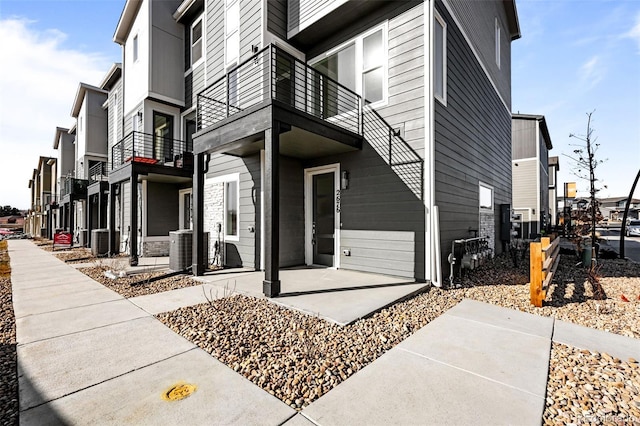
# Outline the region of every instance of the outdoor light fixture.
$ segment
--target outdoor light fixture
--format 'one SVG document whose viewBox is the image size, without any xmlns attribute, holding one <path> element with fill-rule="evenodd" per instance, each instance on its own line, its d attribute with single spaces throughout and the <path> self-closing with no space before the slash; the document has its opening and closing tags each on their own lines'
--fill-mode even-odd
<svg viewBox="0 0 640 426">
<path fill-rule="evenodd" d="M 344 190 L 348 189 L 349 185 L 349 175 L 348 171 L 342 171 L 341 174 L 341 189 Z"/>
</svg>

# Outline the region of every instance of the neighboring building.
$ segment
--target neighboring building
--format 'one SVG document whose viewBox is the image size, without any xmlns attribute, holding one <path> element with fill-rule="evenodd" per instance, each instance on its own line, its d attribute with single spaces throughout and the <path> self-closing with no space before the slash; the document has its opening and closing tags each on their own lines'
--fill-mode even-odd
<svg viewBox="0 0 640 426">
<path fill-rule="evenodd" d="M 59 229 L 67 231 L 70 231 L 69 225 L 72 212 L 71 207 L 70 197 L 67 196 L 68 180 L 74 179 L 75 175 L 75 134 L 66 128 L 58 127 L 57 126 L 52 147 L 57 151 L 55 180 L 57 184 L 56 201 L 54 212 L 55 218 L 55 225 L 53 230 Z M 65 202 L 63 202 L 63 193 L 65 196 Z"/>
<path fill-rule="evenodd" d="M 110 103 L 118 108 L 108 108 L 112 123 L 109 141 L 110 166 L 109 177 L 110 241 L 111 253 L 126 251 L 130 256 L 130 264 L 137 264 L 139 256 L 165 256 L 169 254 L 169 232 L 178 229 L 190 216 L 190 191 L 193 172 L 191 149 L 183 138 L 185 122 L 182 116 L 185 106 L 184 27 L 172 17 L 181 2 L 174 1 L 127 0 L 112 40 L 122 46 L 122 76 L 120 81 L 114 80 L 110 90 Z"/>
<path fill-rule="evenodd" d="M 500 252 L 501 223 L 500 206 L 511 203 L 511 41 L 520 37 L 514 1 L 458 2 L 332 1 L 324 2 L 240 0 L 221 2 L 184 0 L 173 16 L 184 25 L 185 68 L 179 71 L 186 75 L 183 117 L 188 117 L 196 106 L 197 131 L 193 137 L 195 161 L 193 180 L 194 275 L 203 274 L 206 262 L 201 256 L 205 231 L 213 232 L 213 242 L 220 224 L 224 264 L 265 270 L 264 294 L 275 297 L 280 293 L 279 267 L 312 264 L 395 275 L 439 284 L 453 240 L 478 235 L 488 237 L 490 247 Z M 118 31 L 116 38 L 134 37 L 135 31 Z M 134 5 L 128 1 L 123 16 L 131 16 Z M 147 3 L 142 1 L 141 10 L 154 10 Z"/>
<path fill-rule="evenodd" d="M 628 198 L 626 197 L 613 197 L 611 198 L 607 198 L 599 199 L 601 212 L 604 217 L 611 221 L 622 221 Z M 632 199 L 629 207 L 628 218 L 633 219 L 640 219 L 640 199 Z"/>
<path fill-rule="evenodd" d="M 513 183 L 512 208 L 521 223 L 520 229 L 521 233 L 520 238 L 534 238 L 544 230 L 548 232 L 548 227 L 551 223 L 550 215 L 549 190 L 550 185 L 549 176 L 549 159 L 548 152 L 553 148 L 546 122 L 545 117 L 541 115 L 513 114 L 512 125 L 512 167 Z"/>
<path fill-rule="evenodd" d="M 558 191 L 559 186 L 557 178 L 558 171 L 560 170 L 559 158 L 556 155 L 548 158 L 548 171 L 549 193 L 548 197 L 549 203 L 549 210 L 550 226 L 554 227 L 558 225 L 560 212 L 559 208 L 558 199 L 559 192 Z"/>
<path fill-rule="evenodd" d="M 52 228 L 52 213 L 48 206 L 55 202 L 56 187 L 54 170 L 56 159 L 49 157 L 39 156 L 38 167 L 33 170 L 32 178 L 29 182 L 29 187 L 31 191 L 31 206 L 25 219 L 24 232 L 32 236 L 51 238 L 50 232 Z"/>
</svg>

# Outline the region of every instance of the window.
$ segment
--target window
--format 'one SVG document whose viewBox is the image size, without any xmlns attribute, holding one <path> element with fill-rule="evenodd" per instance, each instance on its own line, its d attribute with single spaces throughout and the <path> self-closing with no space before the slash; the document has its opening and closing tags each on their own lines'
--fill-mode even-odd
<svg viewBox="0 0 640 426">
<path fill-rule="evenodd" d="M 226 57 L 225 61 L 226 65 L 234 65 L 238 62 L 239 56 L 239 0 L 227 0 L 225 18 L 225 51 Z"/>
<path fill-rule="evenodd" d="M 135 35 L 133 39 L 133 60 L 134 62 L 138 61 L 138 35 Z"/>
<path fill-rule="evenodd" d="M 193 204 L 192 189 L 179 190 L 179 205 L 180 225 L 180 229 L 192 229 L 192 212 Z"/>
<path fill-rule="evenodd" d="M 119 96 L 119 92 L 115 91 L 113 95 L 114 112 L 113 115 L 114 122 L 113 127 L 114 130 L 113 135 L 113 142 L 114 146 L 118 141 L 119 139 L 120 129 L 120 119 Z"/>
<path fill-rule="evenodd" d="M 358 93 L 368 102 L 372 103 L 385 101 L 386 97 L 387 80 L 386 82 L 387 67 L 386 24 L 367 32 L 310 62 L 315 69 L 337 81 L 342 85 Z"/>
<path fill-rule="evenodd" d="M 495 20 L 495 58 L 496 64 L 500 69 L 501 65 L 501 30 L 500 25 L 497 18 Z"/>
<path fill-rule="evenodd" d="M 493 212 L 493 187 L 480 182 L 479 187 L 479 206 L 481 211 L 488 211 Z"/>
<path fill-rule="evenodd" d="M 202 58 L 203 52 L 203 39 L 202 35 L 203 21 L 201 16 L 194 23 L 191 28 L 191 62 L 192 66 L 196 64 Z"/>
<path fill-rule="evenodd" d="M 434 78 L 434 97 L 444 103 L 446 102 L 446 74 L 447 69 L 446 52 L 446 25 L 440 15 L 436 13 L 434 16 L 434 70 L 433 74 Z"/>
<path fill-rule="evenodd" d="M 225 239 L 232 237 L 231 239 L 239 237 L 239 194 L 238 185 L 239 187 L 238 177 L 234 180 L 229 180 L 224 182 L 224 213 Z"/>
</svg>

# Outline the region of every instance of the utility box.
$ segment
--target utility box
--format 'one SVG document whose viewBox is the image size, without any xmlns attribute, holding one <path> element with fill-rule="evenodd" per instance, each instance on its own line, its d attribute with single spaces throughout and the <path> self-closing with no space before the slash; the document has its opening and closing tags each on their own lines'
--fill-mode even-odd
<svg viewBox="0 0 640 426">
<path fill-rule="evenodd" d="M 91 252 L 93 256 L 98 257 L 103 257 L 109 254 L 109 229 L 94 229 L 91 233 Z"/>
<path fill-rule="evenodd" d="M 179 230 L 169 232 L 170 241 L 169 248 L 169 269 L 176 271 L 182 271 L 187 269 L 192 266 L 193 262 L 193 230 Z M 209 232 L 204 232 L 204 243 L 202 248 L 206 265 L 209 265 L 208 258 Z"/>
<path fill-rule="evenodd" d="M 78 242 L 79 246 L 83 247 L 87 247 L 88 243 L 88 230 L 86 229 L 79 229 L 78 234 Z"/>
</svg>

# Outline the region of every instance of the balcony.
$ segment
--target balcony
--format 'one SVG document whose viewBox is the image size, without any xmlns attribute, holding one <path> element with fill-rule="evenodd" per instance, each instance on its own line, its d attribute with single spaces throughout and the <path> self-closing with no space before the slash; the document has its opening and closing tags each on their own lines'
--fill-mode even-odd
<svg viewBox="0 0 640 426">
<path fill-rule="evenodd" d="M 192 169 L 193 165 L 192 154 L 188 148 L 186 142 L 165 137 L 133 131 L 126 136 L 111 148 L 112 170 L 117 169 L 126 164 L 138 164 L 154 166 L 162 166 Z"/>
<path fill-rule="evenodd" d="M 61 186 L 61 197 L 71 196 L 76 197 L 86 197 L 87 193 L 87 189 L 89 181 L 84 179 L 66 178 Z"/>
<path fill-rule="evenodd" d="M 269 45 L 230 71 L 197 95 L 197 131 L 194 137 L 194 152 L 225 152 L 237 155 L 246 155 L 257 150 L 264 131 L 271 126 L 274 120 L 283 124 L 281 138 L 282 150 L 284 155 L 308 156 L 319 155 L 319 149 L 325 154 L 361 148 L 363 127 L 363 102 L 358 94 L 273 45 Z"/>
<path fill-rule="evenodd" d="M 108 181 L 108 173 L 107 164 L 104 162 L 100 162 L 90 167 L 89 172 L 89 185 L 92 185 L 98 182 Z"/>
</svg>

